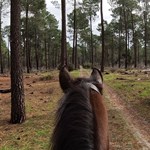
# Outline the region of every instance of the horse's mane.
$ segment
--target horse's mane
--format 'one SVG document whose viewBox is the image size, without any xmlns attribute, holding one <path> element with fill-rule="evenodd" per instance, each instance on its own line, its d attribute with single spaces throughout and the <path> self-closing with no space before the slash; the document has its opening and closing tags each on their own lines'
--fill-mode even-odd
<svg viewBox="0 0 150 150">
<path fill-rule="evenodd" d="M 94 150 L 94 135 L 94 118 L 91 105 L 90 103 L 89 94 L 89 88 L 86 84 L 85 82 L 81 82 L 79 86 L 76 86 L 69 90 L 60 101 L 60 106 L 57 112 L 56 122 L 56 126 L 52 137 L 52 147 L 51 145 L 52 150 Z"/>
</svg>

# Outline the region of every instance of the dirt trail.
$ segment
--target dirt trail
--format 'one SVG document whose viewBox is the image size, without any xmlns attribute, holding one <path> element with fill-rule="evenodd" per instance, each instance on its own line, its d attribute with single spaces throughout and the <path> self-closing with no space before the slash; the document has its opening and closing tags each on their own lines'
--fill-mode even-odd
<svg viewBox="0 0 150 150">
<path fill-rule="evenodd" d="M 126 123 L 128 127 L 133 135 L 142 146 L 143 148 L 143 150 L 149 150 L 150 148 L 150 142 L 149 144 L 150 139 L 149 130 L 150 130 L 146 122 L 140 118 L 138 117 L 137 113 L 129 108 L 128 108 L 123 104 L 123 100 L 121 100 L 121 99 L 110 87 L 105 84 L 105 92 L 106 96 L 111 104 L 115 109 L 119 110 L 119 111 L 125 120 Z"/>
</svg>

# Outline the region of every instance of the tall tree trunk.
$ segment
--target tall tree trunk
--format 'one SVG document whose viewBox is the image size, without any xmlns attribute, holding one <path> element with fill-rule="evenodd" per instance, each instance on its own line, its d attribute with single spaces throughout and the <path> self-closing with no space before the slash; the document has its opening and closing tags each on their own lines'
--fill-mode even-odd
<svg viewBox="0 0 150 150">
<path fill-rule="evenodd" d="M 61 4 L 62 14 L 62 29 L 61 44 L 61 66 L 67 65 L 67 54 L 66 39 L 66 0 L 61 0 Z"/>
<path fill-rule="evenodd" d="M 26 29 L 25 32 L 25 37 L 26 35 L 25 40 L 26 38 L 25 43 L 26 57 L 26 61 L 27 73 L 30 73 L 30 68 L 29 64 L 30 60 L 28 59 L 30 59 L 29 54 L 29 49 L 28 44 L 29 46 L 28 42 L 29 44 L 28 39 L 28 15 L 29 5 L 28 0 L 26 0 L 26 15 L 25 28 Z"/>
<path fill-rule="evenodd" d="M 104 62 L 105 60 L 104 55 L 105 47 L 104 36 L 105 38 L 104 33 L 104 27 L 103 14 L 103 0 L 100 0 L 100 11 L 101 21 L 102 35 L 102 52 L 101 65 L 101 71 L 104 72 Z"/>
<path fill-rule="evenodd" d="M 131 61 L 129 48 L 130 46 L 130 34 L 128 28 L 127 30 L 127 66 L 128 64 L 127 68 L 129 66 Z M 128 21 L 127 20 L 127 22 L 128 22 Z"/>
<path fill-rule="evenodd" d="M 92 23 L 92 15 L 90 15 L 90 25 L 91 39 L 91 45 L 90 43 L 91 47 L 91 60 L 92 68 L 94 64 L 93 59 L 94 61 L 93 50 L 93 36 Z"/>
<path fill-rule="evenodd" d="M 32 66 L 31 57 L 31 39 L 30 41 L 28 36 L 28 43 L 29 55 L 29 69 L 32 70 Z"/>
<path fill-rule="evenodd" d="M 51 67 L 51 56 L 50 58 L 51 52 L 51 37 L 49 35 L 48 46 L 48 69 L 52 68 Z"/>
<path fill-rule="evenodd" d="M 77 30 L 76 28 L 75 37 L 75 69 L 79 68 L 78 67 L 78 57 L 77 44 Z"/>
<path fill-rule="evenodd" d="M 124 21 L 125 29 L 125 69 L 127 69 L 128 65 L 128 46 L 127 42 L 128 40 L 128 36 L 127 23 L 127 18 L 125 8 L 124 7 L 126 6 L 123 5 Z"/>
<path fill-rule="evenodd" d="M 47 64 L 48 62 L 48 69 L 50 69 L 51 62 L 49 61 L 51 60 L 50 57 L 50 50 L 51 44 L 50 46 L 51 40 L 50 36 L 49 35 L 48 44 L 48 48 L 47 53 L 48 57 L 47 55 L 48 60 Z"/>
<path fill-rule="evenodd" d="M 133 40 L 134 56 L 134 68 L 138 67 L 137 66 L 137 54 L 136 43 L 135 30 L 134 31 L 135 27 L 134 29 L 134 23 L 133 14 L 131 13 L 132 24 L 132 28 Z"/>
<path fill-rule="evenodd" d="M 147 67 L 147 8 L 146 11 L 144 13 L 144 55 L 145 61 L 144 59 L 145 67 L 146 69 Z M 147 3 L 145 2 L 146 3 L 146 7 L 147 7 Z"/>
<path fill-rule="evenodd" d="M 45 42 L 44 40 L 45 46 L 45 65 L 46 71 L 48 69 L 47 60 L 47 41 L 45 36 Z"/>
<path fill-rule="evenodd" d="M 140 50 L 139 41 L 137 44 L 137 60 L 139 65 L 140 63 L 140 53 L 139 50 L 140 52 L 139 48 Z"/>
<path fill-rule="evenodd" d="M 39 69 L 39 59 L 38 52 L 38 48 L 37 43 L 38 45 L 37 34 L 37 30 L 35 28 L 35 55 L 36 67 L 38 71 Z"/>
<path fill-rule="evenodd" d="M 1 74 L 3 74 L 3 62 L 2 49 L 2 33 L 1 29 L 2 21 L 2 2 L 0 2 L 0 64 Z"/>
<path fill-rule="evenodd" d="M 54 70 L 55 63 L 54 65 L 55 53 L 55 48 L 53 46 L 51 56 L 52 56 L 52 60 L 51 65 L 52 63 L 52 67 Z M 68 58 L 68 57 L 67 56 L 67 58 Z"/>
<path fill-rule="evenodd" d="M 77 17 L 76 19 L 77 15 L 76 12 L 77 14 L 76 9 L 76 0 L 74 0 L 74 29 L 73 42 L 73 47 L 72 60 L 73 64 L 76 70 L 78 66 L 78 60 L 77 57 L 78 59 L 77 45 Z"/>
<path fill-rule="evenodd" d="M 120 69 L 121 65 L 121 50 L 122 48 L 121 43 L 122 39 L 121 41 L 122 37 L 121 35 L 122 33 L 122 16 L 121 18 L 122 13 L 122 9 L 120 9 L 120 13 L 119 26 L 119 41 L 118 54 L 118 66 Z"/>
<path fill-rule="evenodd" d="M 57 66 L 57 57 L 58 49 L 56 49 L 55 52 L 55 60 L 54 65 L 55 63 L 55 69 Z"/>
<path fill-rule="evenodd" d="M 118 66 L 120 69 L 121 65 L 121 31 L 119 29 L 119 41 L 118 54 Z"/>
<path fill-rule="evenodd" d="M 112 69 L 114 66 L 114 38 L 112 34 L 112 52 L 111 59 Z"/>
<path fill-rule="evenodd" d="M 25 37 L 25 31 L 22 31 L 23 45 L 22 44 L 21 48 L 23 51 L 23 68 L 27 69 L 26 68 L 26 48 L 25 44 L 26 46 Z"/>
<path fill-rule="evenodd" d="M 73 45 L 72 58 L 72 63 L 74 66 L 75 68 L 75 50 L 76 36 L 76 0 L 74 0 L 74 22 L 73 29 L 74 27 L 73 40 Z"/>
<path fill-rule="evenodd" d="M 25 105 L 24 98 L 25 100 L 24 94 L 23 75 L 22 69 L 21 66 L 20 45 L 20 23 L 21 1 L 19 0 L 11 0 L 11 123 L 20 123 L 24 122 L 26 117 L 25 112 Z"/>
<path fill-rule="evenodd" d="M 10 68 L 10 54 L 9 50 L 10 44 L 10 36 L 8 36 L 8 53 L 7 58 L 8 56 L 8 71 Z"/>
</svg>

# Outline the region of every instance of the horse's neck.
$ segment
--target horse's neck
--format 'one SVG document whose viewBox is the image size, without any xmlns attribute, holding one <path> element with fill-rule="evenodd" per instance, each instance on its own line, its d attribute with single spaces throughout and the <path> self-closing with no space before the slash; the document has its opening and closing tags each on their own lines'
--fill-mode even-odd
<svg viewBox="0 0 150 150">
<path fill-rule="evenodd" d="M 88 91 L 84 90 L 80 88 L 81 89 L 74 90 L 67 95 L 63 101 L 58 112 L 58 120 L 57 125 L 55 129 L 54 140 L 54 147 L 59 147 L 56 150 L 62 149 L 60 150 L 95 150 L 93 140 L 94 142 L 93 131 L 93 118 L 92 107 L 90 104 L 89 96 L 87 95 Z"/>
<path fill-rule="evenodd" d="M 93 110 L 94 116 L 96 117 L 94 117 L 95 139 L 95 150 L 106 150 L 110 149 L 108 147 L 108 123 L 107 112 L 105 106 L 103 102 L 103 98 L 101 94 L 100 94 L 95 91 L 91 90 L 90 95 L 90 100 Z"/>
</svg>

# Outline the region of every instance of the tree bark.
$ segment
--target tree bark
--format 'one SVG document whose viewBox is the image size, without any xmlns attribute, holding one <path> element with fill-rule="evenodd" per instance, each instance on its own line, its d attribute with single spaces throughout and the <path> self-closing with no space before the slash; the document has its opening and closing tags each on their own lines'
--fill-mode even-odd
<svg viewBox="0 0 150 150">
<path fill-rule="evenodd" d="M 48 69 L 50 69 L 51 65 L 51 56 L 50 58 L 51 54 L 51 37 L 49 35 L 48 42 L 48 55 L 47 53 L 48 57 L 47 55 L 48 61 Z"/>
<path fill-rule="evenodd" d="M 118 66 L 120 69 L 121 65 L 121 50 L 122 48 L 121 43 L 122 39 L 121 41 L 122 35 L 121 37 L 122 31 L 122 16 L 121 18 L 122 13 L 122 9 L 120 9 L 120 13 L 119 26 L 119 41 L 118 54 Z"/>
<path fill-rule="evenodd" d="M 140 52 L 139 48 L 140 50 L 139 41 L 137 44 L 137 61 L 139 66 L 140 62 L 140 53 L 139 50 Z"/>
<path fill-rule="evenodd" d="M 0 2 L 0 64 L 1 74 L 3 74 L 3 62 L 2 49 L 2 33 L 1 29 L 2 21 L 2 2 Z"/>
<path fill-rule="evenodd" d="M 77 14 L 76 9 L 76 0 L 74 0 L 74 26 L 73 41 L 73 45 L 72 60 L 72 64 L 73 64 L 75 69 L 77 69 L 78 65 L 78 61 L 77 57 L 78 59 L 77 45 L 77 16 L 76 12 Z"/>
<path fill-rule="evenodd" d="M 73 29 L 74 27 L 73 40 L 73 45 L 72 58 L 72 63 L 74 66 L 75 68 L 75 50 L 76 36 L 76 0 L 74 0 L 74 23 L 73 27 L 74 25 Z"/>
<path fill-rule="evenodd" d="M 94 61 L 93 50 L 93 37 L 92 24 L 92 15 L 90 15 L 90 25 L 91 39 L 91 62 L 92 66 L 90 67 L 93 67 L 94 63 L 93 59 Z"/>
<path fill-rule="evenodd" d="M 7 65 L 9 71 L 10 68 L 10 54 L 9 50 L 10 42 L 10 34 L 8 37 L 8 55 L 7 53 L 8 60 L 8 64 Z"/>
<path fill-rule="evenodd" d="M 77 44 L 77 30 L 76 28 L 75 37 L 75 69 L 79 68 L 78 67 L 78 57 Z"/>
<path fill-rule="evenodd" d="M 147 67 L 147 8 L 146 11 L 144 13 L 144 24 L 145 22 L 144 27 L 144 55 L 145 61 L 144 59 L 145 67 L 146 69 Z M 146 7 L 147 7 L 147 3 L 145 2 L 146 3 Z"/>
<path fill-rule="evenodd" d="M 46 71 L 48 69 L 47 60 L 47 43 L 46 36 L 44 41 L 45 45 L 45 65 Z"/>
<path fill-rule="evenodd" d="M 28 37 L 28 15 L 29 5 L 28 0 L 26 0 L 26 20 L 25 24 L 26 28 L 25 32 L 26 36 L 25 34 L 26 37 L 25 40 L 26 38 L 25 42 L 26 56 L 26 61 L 27 73 L 30 73 L 30 65 L 29 64 L 30 60 L 28 59 L 30 59 L 29 54 L 29 45 L 28 47 L 29 43 L 28 40 L 29 42 Z"/>
<path fill-rule="evenodd" d="M 103 15 L 103 0 L 100 0 L 100 11 L 101 21 L 102 35 L 102 52 L 101 65 L 101 71 L 104 72 L 104 59 L 105 61 L 104 55 L 105 47 L 104 36 L 105 38 L 104 33 L 104 28 Z"/>
<path fill-rule="evenodd" d="M 133 42 L 134 54 L 134 68 L 138 67 L 137 66 L 137 55 L 136 42 L 135 32 L 134 27 L 134 21 L 132 12 L 131 12 L 132 26 Z"/>
<path fill-rule="evenodd" d="M 128 50 L 127 52 L 128 48 L 128 43 L 127 45 L 128 37 L 127 24 L 127 19 L 126 12 L 124 4 L 123 3 L 123 8 L 124 18 L 125 32 L 125 69 L 127 69 L 128 65 Z"/>
<path fill-rule="evenodd" d="M 65 0 L 61 0 L 61 4 L 62 14 L 62 29 L 61 44 L 61 66 L 67 65 L 67 54 L 66 39 L 66 1 Z"/>
<path fill-rule="evenodd" d="M 111 59 L 112 69 L 114 66 L 114 38 L 112 34 L 112 52 Z"/>
<path fill-rule="evenodd" d="M 20 0 L 11 0 L 11 118 L 10 122 L 15 124 L 16 123 L 20 123 L 24 122 L 26 117 L 25 112 L 25 105 L 24 98 L 25 100 L 24 91 L 23 78 L 23 74 L 21 66 L 20 47 L 21 47 L 20 42 L 20 10 L 21 4 Z"/>
<path fill-rule="evenodd" d="M 36 67 L 38 71 L 39 69 L 39 58 L 38 51 L 38 47 L 37 44 L 38 46 L 37 34 L 37 30 L 35 28 L 35 55 Z"/>
</svg>

